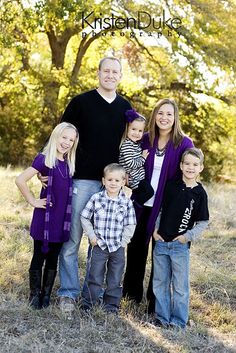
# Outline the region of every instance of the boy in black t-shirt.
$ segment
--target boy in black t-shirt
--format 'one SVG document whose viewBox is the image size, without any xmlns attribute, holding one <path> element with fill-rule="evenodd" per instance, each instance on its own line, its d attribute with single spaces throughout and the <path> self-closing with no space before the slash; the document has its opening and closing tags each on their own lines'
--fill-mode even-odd
<svg viewBox="0 0 236 353">
<path fill-rule="evenodd" d="M 189 148 L 183 154 L 181 160 L 180 167 L 182 171 L 182 180 L 167 183 L 164 193 L 162 209 L 156 223 L 156 228 L 153 235 L 156 242 L 153 253 L 154 270 L 153 283 L 153 291 L 156 297 L 155 306 L 155 325 L 160 326 L 167 327 L 171 326 L 184 328 L 188 322 L 189 304 L 189 248 L 190 242 L 197 239 L 202 231 L 207 228 L 209 216 L 206 192 L 201 184 L 195 180 L 203 169 L 203 161 L 204 157 L 200 149 L 194 148 Z"/>
</svg>

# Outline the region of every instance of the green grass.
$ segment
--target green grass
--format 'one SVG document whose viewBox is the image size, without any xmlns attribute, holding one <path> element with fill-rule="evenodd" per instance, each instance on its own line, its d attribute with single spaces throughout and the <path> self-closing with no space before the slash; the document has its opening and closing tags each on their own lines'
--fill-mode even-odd
<svg viewBox="0 0 236 353">
<path fill-rule="evenodd" d="M 83 314 L 78 306 L 73 320 L 69 321 L 64 318 L 55 302 L 49 309 L 36 312 L 29 309 L 27 305 L 28 289 L 28 269 L 31 258 L 32 244 L 29 234 L 29 226 L 33 209 L 24 202 L 13 181 L 20 170 L 0 168 L 0 193 L 1 197 L 0 214 L 0 314 L 1 318 L 0 335 L 0 352 L 23 353 L 49 353 L 53 352 L 94 353 L 145 353 L 160 352 L 165 353 L 214 352 L 218 353 L 227 352 L 236 352 L 236 246 L 236 187 L 229 185 L 213 185 L 207 187 L 209 198 L 211 220 L 209 229 L 205 233 L 200 241 L 191 247 L 191 283 L 190 326 L 184 331 L 158 329 L 152 326 L 146 312 L 145 301 L 138 307 L 127 301 L 123 301 L 119 317 L 107 316 L 99 307 L 88 315 Z M 80 273 L 82 280 L 85 272 L 87 246 L 87 239 L 83 238 L 80 252 Z M 34 192 L 38 192 L 39 184 L 36 178 L 29 184 Z M 59 284 L 57 279 L 54 294 L 54 301 L 56 290 Z M 146 273 L 150 273 L 150 259 Z"/>
</svg>

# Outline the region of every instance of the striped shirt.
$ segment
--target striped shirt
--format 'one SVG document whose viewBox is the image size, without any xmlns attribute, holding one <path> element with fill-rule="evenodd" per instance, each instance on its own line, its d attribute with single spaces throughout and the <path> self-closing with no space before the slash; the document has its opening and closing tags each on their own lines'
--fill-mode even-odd
<svg viewBox="0 0 236 353">
<path fill-rule="evenodd" d="M 134 142 L 128 138 L 126 138 L 122 144 L 120 150 L 119 158 L 119 162 L 125 169 L 128 175 L 129 179 L 129 184 L 128 186 L 132 189 L 136 189 L 138 186 L 139 182 L 145 178 L 145 171 L 144 167 L 145 159 L 142 155 L 142 151 L 141 146 L 139 142 Z"/>
<path fill-rule="evenodd" d="M 89 200 L 81 214 L 81 219 L 83 227 L 90 239 L 96 236 L 98 245 L 103 251 L 107 248 L 109 252 L 115 252 L 119 247 L 124 246 L 131 240 L 136 223 L 136 217 L 132 202 L 125 194 L 122 190 L 120 192 L 117 198 L 110 198 L 107 194 L 106 190 L 94 194 Z M 93 230 L 91 231 L 90 227 L 86 228 L 87 222 L 83 222 L 83 218 L 91 221 Z M 127 232 L 126 228 L 132 230 L 131 232 Z M 124 234 L 126 237 L 125 242 L 123 238 Z"/>
</svg>

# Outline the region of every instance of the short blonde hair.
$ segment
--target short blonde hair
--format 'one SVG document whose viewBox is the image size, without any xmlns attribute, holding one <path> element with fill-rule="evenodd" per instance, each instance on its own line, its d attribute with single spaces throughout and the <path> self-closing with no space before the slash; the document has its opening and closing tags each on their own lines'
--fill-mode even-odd
<svg viewBox="0 0 236 353">
<path fill-rule="evenodd" d="M 112 164 L 108 164 L 104 169 L 103 172 L 103 176 L 106 177 L 106 174 L 109 173 L 116 171 L 120 172 L 122 176 L 123 179 L 127 178 L 126 177 L 126 172 L 123 166 L 117 163 L 110 163 Z"/>
<path fill-rule="evenodd" d="M 158 101 L 152 112 L 148 127 L 151 145 L 153 146 L 155 138 L 155 137 L 159 135 L 159 130 L 156 124 L 156 120 L 155 120 L 157 112 L 158 112 L 162 105 L 166 104 L 170 104 L 173 106 L 174 110 L 174 122 L 171 133 L 171 139 L 174 145 L 174 147 L 177 147 L 183 139 L 184 135 L 183 131 L 182 131 L 180 122 L 179 117 L 179 112 L 177 104 L 174 99 L 169 98 L 165 98 Z"/>
<path fill-rule="evenodd" d="M 51 134 L 48 142 L 41 153 L 45 155 L 45 164 L 48 168 L 52 168 L 56 166 L 57 160 L 57 141 L 60 136 L 65 129 L 71 129 L 75 130 L 76 134 L 76 138 L 72 147 L 67 155 L 65 156 L 69 167 L 70 174 L 72 177 L 75 171 L 75 159 L 77 144 L 78 146 L 79 136 L 78 131 L 74 125 L 70 123 L 66 122 L 62 122 L 55 127 Z"/>
</svg>

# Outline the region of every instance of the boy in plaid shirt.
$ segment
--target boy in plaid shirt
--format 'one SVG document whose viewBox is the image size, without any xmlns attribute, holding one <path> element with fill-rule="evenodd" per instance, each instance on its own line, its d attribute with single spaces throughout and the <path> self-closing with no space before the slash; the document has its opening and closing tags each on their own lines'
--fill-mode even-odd
<svg viewBox="0 0 236 353">
<path fill-rule="evenodd" d="M 135 229 L 136 221 L 135 213 L 132 202 L 124 193 L 122 188 L 125 184 L 126 173 L 124 168 L 120 164 L 112 163 L 105 167 L 103 180 L 104 190 L 93 195 L 88 202 L 81 214 L 81 220 L 84 231 L 88 235 L 92 248 L 89 265 L 88 278 L 88 293 L 85 293 L 83 299 L 83 308 L 87 310 L 91 309 L 95 304 L 99 302 L 99 297 L 101 293 L 105 276 L 106 288 L 103 297 L 103 303 L 105 311 L 117 313 L 119 308 L 122 292 L 121 282 L 125 264 L 125 247 L 130 241 Z"/>
</svg>

